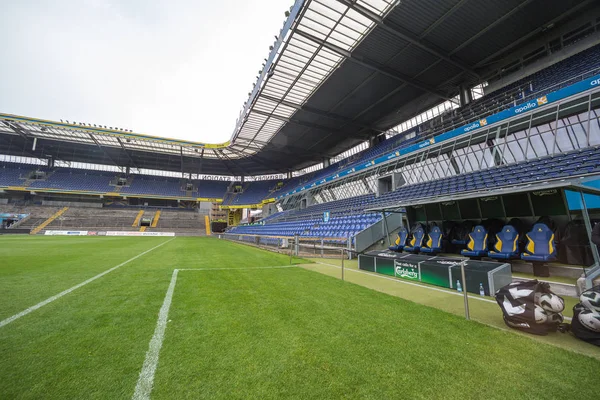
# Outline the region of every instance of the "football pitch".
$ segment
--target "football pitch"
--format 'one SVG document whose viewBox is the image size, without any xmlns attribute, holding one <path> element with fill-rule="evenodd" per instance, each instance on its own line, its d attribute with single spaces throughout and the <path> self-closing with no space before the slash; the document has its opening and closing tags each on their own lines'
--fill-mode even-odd
<svg viewBox="0 0 600 400">
<path fill-rule="evenodd" d="M 22 237 L 0 235 L 0 399 L 144 399 L 327 399 L 387 399 L 596 398 L 599 360 L 495 328 L 304 268 L 305 260 L 295 259 L 290 267 L 290 257 L 212 238 Z"/>
</svg>

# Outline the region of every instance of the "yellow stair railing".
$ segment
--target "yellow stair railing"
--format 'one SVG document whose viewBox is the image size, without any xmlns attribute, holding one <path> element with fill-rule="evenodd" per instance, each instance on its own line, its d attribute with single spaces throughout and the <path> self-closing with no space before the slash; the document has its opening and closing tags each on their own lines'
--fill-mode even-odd
<svg viewBox="0 0 600 400">
<path fill-rule="evenodd" d="M 31 233 L 30 234 L 34 235 L 38 233 L 51 223 L 57 218 L 59 217 L 67 211 L 69 207 L 65 207 L 58 211 L 42 223 L 29 232 Z"/>
<path fill-rule="evenodd" d="M 152 222 L 151 227 L 153 227 L 153 228 L 157 227 L 158 222 L 160 218 L 161 212 L 159 209 L 155 214 Z"/>
<path fill-rule="evenodd" d="M 141 226 L 139 231 L 141 232 L 145 232 L 147 227 L 145 226 Z"/>
<path fill-rule="evenodd" d="M 132 225 L 132 227 L 136 227 L 139 226 L 139 223 L 144 213 L 144 210 L 140 210 L 137 215 Z"/>
</svg>

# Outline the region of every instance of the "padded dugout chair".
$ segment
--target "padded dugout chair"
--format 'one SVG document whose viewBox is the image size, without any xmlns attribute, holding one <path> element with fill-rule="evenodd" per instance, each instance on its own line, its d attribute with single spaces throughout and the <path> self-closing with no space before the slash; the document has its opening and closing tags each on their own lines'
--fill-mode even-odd
<svg viewBox="0 0 600 400">
<path fill-rule="evenodd" d="M 404 251 L 408 252 L 417 253 L 422 247 L 425 234 L 423 227 L 419 225 L 413 232 L 413 235 L 408 244 L 409 245 L 404 247 Z"/>
<path fill-rule="evenodd" d="M 502 228 L 502 230 L 496 234 L 497 242 L 493 245 L 493 250 L 488 252 L 488 256 L 494 259 L 508 260 L 512 259 L 519 258 L 518 246 L 519 234 L 515 227 L 507 225 Z"/>
<path fill-rule="evenodd" d="M 468 236 L 468 240 L 466 245 L 466 249 L 461 250 L 461 255 L 466 256 L 472 258 L 480 258 L 488 255 L 488 234 L 485 228 L 481 225 L 477 225 L 473 230 Z"/>
<path fill-rule="evenodd" d="M 545 277 L 549 277 L 549 267 L 544 263 L 556 260 L 556 245 L 554 241 L 554 234 L 550 228 L 545 224 L 541 223 L 537 223 L 533 227 L 531 231 L 526 234 L 527 242 L 524 253 L 522 253 L 521 258 L 526 261 L 532 262 L 535 277 L 536 276 Z"/>
<path fill-rule="evenodd" d="M 397 252 L 402 252 L 405 246 L 408 236 L 408 230 L 404 227 L 402 227 L 398 232 L 398 236 L 395 242 L 395 245 L 389 247 L 389 250 Z"/>
<path fill-rule="evenodd" d="M 433 226 L 428 235 L 429 237 L 424 247 L 421 247 L 420 251 L 424 253 L 431 254 L 436 254 L 442 251 L 442 239 L 443 235 L 441 229 L 437 226 Z"/>
</svg>

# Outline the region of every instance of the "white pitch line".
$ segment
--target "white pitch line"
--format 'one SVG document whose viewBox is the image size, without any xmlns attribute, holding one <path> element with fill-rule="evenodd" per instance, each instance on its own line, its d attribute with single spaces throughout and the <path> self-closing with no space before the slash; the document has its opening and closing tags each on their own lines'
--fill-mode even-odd
<svg viewBox="0 0 600 400">
<path fill-rule="evenodd" d="M 179 271 L 207 271 L 230 270 L 276 269 L 291 268 L 298 267 L 295 265 L 288 265 L 286 266 L 256 267 L 244 268 L 218 268 L 174 269 L 170 283 L 162 305 L 159 314 L 155 330 L 153 336 L 150 341 L 148 350 L 136 386 L 132 399 L 135 400 L 149 400 L 152 391 L 155 373 L 158 365 L 160 352 L 164 338 L 170 308 L 174 291 L 176 284 Z"/>
<path fill-rule="evenodd" d="M 170 242 L 176 238 L 173 238 L 139 254 L 118 265 L 107 270 L 87 280 L 61 292 L 35 305 L 30 307 L 25 310 L 6 319 L 0 321 L 0 328 L 54 301 L 68 294 L 81 287 L 86 285 L 103 276 L 125 265 L 150 252 Z"/>
<path fill-rule="evenodd" d="M 284 266 L 274 266 L 256 267 L 242 268 L 238 267 L 224 268 L 193 268 L 179 269 L 179 271 L 208 271 L 231 270 L 243 270 L 266 269 L 275 269 L 292 268 L 296 268 L 299 266 L 297 265 L 288 265 Z"/>
<path fill-rule="evenodd" d="M 159 312 L 158 320 L 156 326 L 153 336 L 149 344 L 149 348 L 146 355 L 132 399 L 136 400 L 149 399 L 152 391 L 155 372 L 158 365 L 160 349 L 161 349 L 168 319 L 168 315 L 179 270 L 174 269 L 171 280 L 161 308 Z"/>
</svg>

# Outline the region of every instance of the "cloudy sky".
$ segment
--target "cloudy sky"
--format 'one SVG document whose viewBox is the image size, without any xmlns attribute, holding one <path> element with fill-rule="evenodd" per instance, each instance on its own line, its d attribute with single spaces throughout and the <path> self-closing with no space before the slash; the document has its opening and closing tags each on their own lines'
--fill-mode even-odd
<svg viewBox="0 0 600 400">
<path fill-rule="evenodd" d="M 0 42 L 4 51 L 0 67 L 0 112 L 57 120 L 65 120 L 119 127 L 141 133 L 212 143 L 227 141 L 232 134 L 236 119 L 275 38 L 284 23 L 284 12 L 293 4 L 293 0 L 19 0 L 3 2 L 0 29 Z"/>
</svg>

